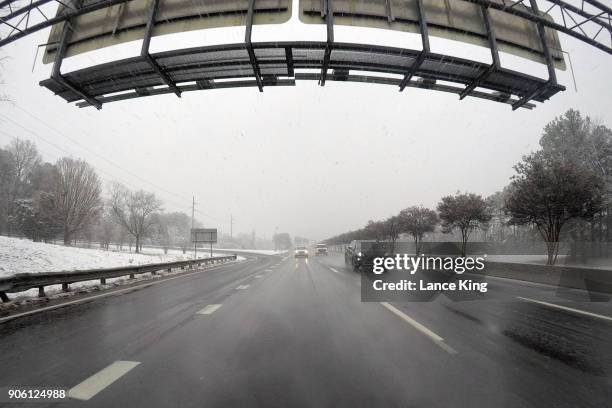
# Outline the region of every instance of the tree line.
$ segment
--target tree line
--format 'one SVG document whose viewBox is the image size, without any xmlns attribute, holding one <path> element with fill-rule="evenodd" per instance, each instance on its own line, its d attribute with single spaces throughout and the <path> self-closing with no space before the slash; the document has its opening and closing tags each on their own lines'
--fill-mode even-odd
<svg viewBox="0 0 612 408">
<path fill-rule="evenodd" d="M 612 242 L 612 130 L 575 110 L 571 109 L 546 125 L 541 136 L 539 150 L 524 156 L 521 161 L 514 166 L 515 174 L 503 189 L 485 198 L 478 194 L 458 192 L 441 198 L 435 210 L 419 206 L 411 206 L 384 220 L 370 221 L 363 228 L 341 234 L 325 241 L 330 244 L 342 244 L 361 239 L 389 240 L 394 250 L 396 240 L 404 233 L 410 236 L 415 240 L 416 252 L 420 253 L 421 243 L 424 237 L 437 231 L 446 234 L 454 234 L 461 242 L 461 253 L 465 256 L 467 243 L 473 233 L 480 230 L 484 239 L 504 242 L 510 239 L 531 240 L 539 236 L 547 246 L 548 264 L 556 263 L 560 242 L 565 240 L 576 242 Z"/>
<path fill-rule="evenodd" d="M 93 167 L 83 160 L 67 157 L 60 158 L 54 163 L 43 162 L 35 144 L 27 140 L 14 139 L 0 150 L 0 234 L 12 236 L 24 236 L 35 241 L 50 242 L 59 239 L 66 245 L 72 245 L 76 240 L 97 241 L 103 247 L 108 249 L 111 243 L 116 243 L 120 250 L 123 245 L 134 247 L 136 252 L 140 252 L 145 242 L 163 247 L 167 251 L 170 247 L 177 246 L 186 250 L 189 246 L 191 219 L 187 214 L 180 212 L 164 212 L 162 202 L 154 193 L 142 190 L 131 190 L 117 182 L 111 183 L 107 195 L 103 194 L 102 181 Z"/>
</svg>

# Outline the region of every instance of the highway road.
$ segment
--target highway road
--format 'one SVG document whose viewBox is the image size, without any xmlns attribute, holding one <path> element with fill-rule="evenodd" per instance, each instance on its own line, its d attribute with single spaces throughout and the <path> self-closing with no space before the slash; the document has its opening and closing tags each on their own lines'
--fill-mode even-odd
<svg viewBox="0 0 612 408">
<path fill-rule="evenodd" d="M 489 291 L 500 295 L 489 301 L 454 302 L 443 296 L 426 303 L 361 303 L 359 274 L 344 268 L 342 257 L 334 253 L 328 257 L 295 260 L 290 256 L 250 255 L 246 261 L 223 265 L 132 290 L 0 323 L 0 386 L 62 387 L 70 390 L 71 400 L 58 403 L 37 403 L 33 406 L 108 407 L 368 407 L 612 407 L 612 302 L 586 303 L 586 293 L 570 291 L 575 300 L 562 299 L 553 287 L 499 279 L 489 280 Z"/>
</svg>

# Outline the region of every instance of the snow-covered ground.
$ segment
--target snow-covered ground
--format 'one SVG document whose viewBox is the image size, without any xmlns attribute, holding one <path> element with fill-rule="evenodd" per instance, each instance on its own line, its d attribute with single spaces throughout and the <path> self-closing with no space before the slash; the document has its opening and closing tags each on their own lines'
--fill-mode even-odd
<svg viewBox="0 0 612 408">
<path fill-rule="evenodd" d="M 0 277 L 27 272 L 34 273 L 91 269 L 168 262 L 193 259 L 193 252 L 188 252 L 184 254 L 179 250 L 169 250 L 168 254 L 164 254 L 162 249 L 147 248 L 140 254 L 125 252 L 108 251 L 97 248 L 79 248 L 34 242 L 24 239 L 12 238 L 0 236 Z M 198 253 L 198 257 L 208 257 L 210 253 L 204 252 Z M 213 254 L 222 256 L 225 254 Z"/>
<path fill-rule="evenodd" d="M 169 250 L 167 255 L 162 249 L 150 248 L 145 248 L 141 254 L 127 252 L 109 251 L 97 248 L 80 248 L 33 242 L 26 239 L 12 238 L 0 236 L 0 277 L 5 277 L 20 273 L 35 273 L 109 268 L 114 267 L 169 262 L 193 259 L 193 251 L 183 254 L 181 250 Z M 70 288 L 79 291 L 91 291 L 119 285 L 128 282 L 135 282 L 126 278 L 107 279 L 107 285 L 100 285 L 99 280 L 73 283 Z M 27 303 L 32 298 L 37 296 L 37 289 L 8 295 L 12 299 L 16 299 Z M 61 293 L 61 286 L 51 286 L 44 289 L 52 297 L 70 296 L 70 293 Z M 168 274 L 168 272 L 160 272 L 157 276 L 143 275 L 137 276 L 136 280 L 155 279 Z M 198 258 L 204 258 L 210 256 L 208 252 L 198 252 Z M 213 252 L 213 256 L 226 256 L 227 254 Z M 244 257 L 238 256 L 237 260 L 244 260 Z M 178 273 L 181 271 L 169 272 Z"/>
</svg>

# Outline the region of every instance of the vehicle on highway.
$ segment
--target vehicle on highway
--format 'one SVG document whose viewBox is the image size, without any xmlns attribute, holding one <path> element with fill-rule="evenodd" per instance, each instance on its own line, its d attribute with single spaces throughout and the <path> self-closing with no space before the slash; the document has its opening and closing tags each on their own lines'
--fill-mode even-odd
<svg viewBox="0 0 612 408">
<path fill-rule="evenodd" d="M 387 256 L 389 252 L 390 243 L 385 241 L 365 240 L 354 240 L 346 247 L 345 254 L 345 265 L 350 266 L 355 271 L 368 267 L 372 268 L 374 258 Z"/>
<path fill-rule="evenodd" d="M 328 249 L 326 244 L 317 244 L 315 250 L 315 256 L 323 255 L 326 256 L 328 255 Z"/>
<path fill-rule="evenodd" d="M 296 258 L 300 258 L 300 257 L 304 258 L 308 258 L 308 250 L 303 246 L 297 246 L 295 249 L 294 257 Z"/>
</svg>

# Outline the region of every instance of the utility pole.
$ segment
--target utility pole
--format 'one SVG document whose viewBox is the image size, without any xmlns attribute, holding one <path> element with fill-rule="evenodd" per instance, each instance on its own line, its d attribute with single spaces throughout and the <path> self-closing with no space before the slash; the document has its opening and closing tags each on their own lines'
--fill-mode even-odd
<svg viewBox="0 0 612 408">
<path fill-rule="evenodd" d="M 275 251 L 278 250 L 277 245 L 278 225 L 277 227 L 276 225 L 273 239 L 274 249 Z"/>
<path fill-rule="evenodd" d="M 230 215 L 230 240 L 233 241 L 233 215 Z"/>
<path fill-rule="evenodd" d="M 192 211 L 191 228 L 193 234 L 194 225 L 194 221 L 195 205 L 195 196 L 193 196 L 192 199 Z M 194 259 L 197 259 L 197 242 L 195 242 L 196 240 L 194 239 Z"/>
</svg>

